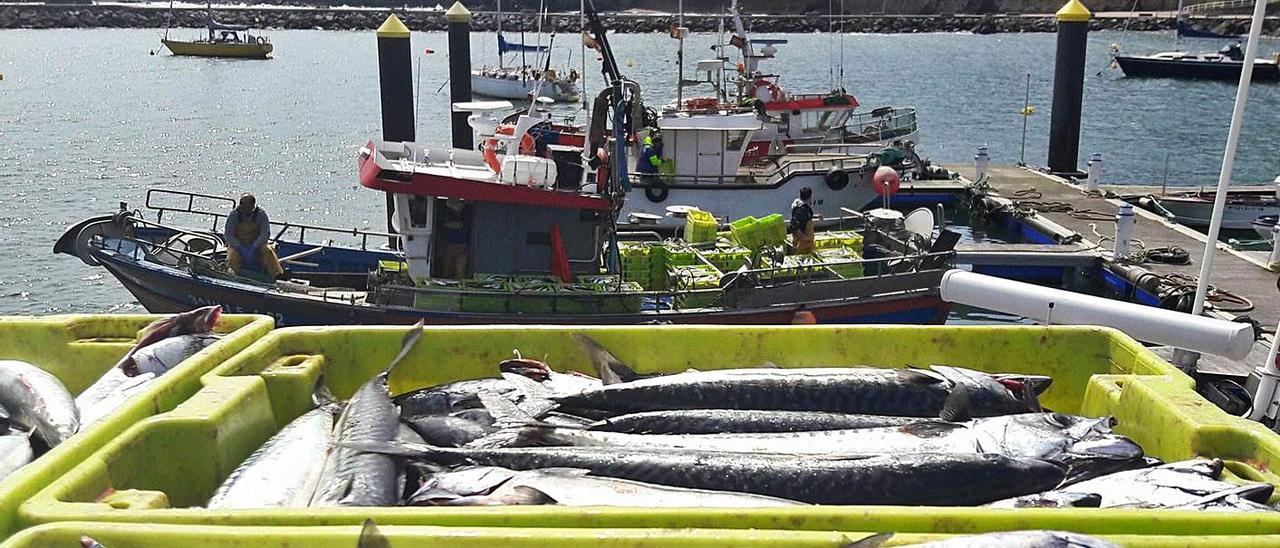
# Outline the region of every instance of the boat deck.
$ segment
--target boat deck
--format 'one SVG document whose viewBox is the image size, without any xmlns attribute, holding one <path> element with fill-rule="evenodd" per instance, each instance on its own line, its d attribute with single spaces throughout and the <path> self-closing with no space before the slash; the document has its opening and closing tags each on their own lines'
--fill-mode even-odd
<svg viewBox="0 0 1280 548">
<path fill-rule="evenodd" d="M 1080 188 L 1061 178 L 1017 166 L 992 166 L 987 170 L 991 193 L 1037 209 L 1037 214 L 1081 235 L 1084 241 L 1074 246 L 1074 252 L 1101 251 L 1103 264 L 1110 269 L 1117 266 L 1110 256 L 1111 242 L 1105 242 L 1099 249 L 1092 225 L 1105 237 L 1114 234 L 1113 222 L 1099 219 L 1115 215 L 1122 201 L 1086 194 Z M 1248 315 L 1270 331 L 1280 320 L 1280 296 L 1277 285 L 1277 274 L 1266 269 L 1266 255 L 1261 253 L 1232 251 L 1226 244 L 1218 243 L 1210 285 L 1251 300 L 1254 307 L 1251 311 L 1234 314 L 1218 311 L 1213 313 L 1227 319 Z M 1182 275 L 1190 281 L 1196 279 L 1207 236 L 1192 229 L 1166 221 L 1153 213 L 1135 207 L 1138 219 L 1132 236 L 1142 241 L 1147 248 L 1178 246 L 1190 252 L 1191 264 L 1173 265 L 1147 262 L 1140 266 L 1158 275 Z M 1265 358 L 1266 352 L 1256 350 L 1244 363 L 1206 357 L 1200 361 L 1200 372 L 1231 376 L 1244 376 Z M 1016 246 L 1000 246 L 1005 251 L 1034 256 L 1041 255 L 1046 250 L 1020 249 Z M 968 177 L 973 177 L 973 166 L 946 166 Z M 1042 246 L 1061 250 L 1062 246 Z M 1133 193 L 1134 189 L 1126 187 L 1127 193 Z"/>
</svg>

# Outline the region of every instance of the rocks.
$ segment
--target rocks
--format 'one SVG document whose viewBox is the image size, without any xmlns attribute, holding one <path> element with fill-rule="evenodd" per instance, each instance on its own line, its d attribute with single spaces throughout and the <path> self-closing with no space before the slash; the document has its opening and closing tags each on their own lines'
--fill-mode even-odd
<svg viewBox="0 0 1280 548">
<path fill-rule="evenodd" d="M 977 34 L 1020 32 L 1055 32 L 1057 23 L 1051 16 L 1006 14 L 968 15 L 851 15 L 833 26 L 852 33 L 970 32 Z M 168 10 L 121 6 L 61 5 L 0 5 L 0 28 L 155 28 L 167 26 Z M 231 9 L 218 9 L 218 20 L 235 24 L 246 24 L 259 28 L 348 30 L 372 30 L 377 28 L 391 11 L 327 9 Z M 830 21 L 824 17 L 809 15 L 752 16 L 747 21 L 748 29 L 757 33 L 794 33 L 827 32 Z M 631 33 L 667 32 L 675 19 L 668 15 L 615 14 L 602 15 L 603 24 L 614 32 Z M 1127 28 L 1131 31 L 1155 31 L 1172 29 L 1173 18 L 1096 18 L 1089 24 L 1093 30 Z M 417 31 L 441 31 L 446 28 L 443 14 L 418 11 L 396 11 L 408 27 Z M 1194 17 L 1192 23 L 1218 32 L 1244 34 L 1248 29 L 1248 20 L 1236 18 Z M 543 26 L 559 33 L 577 33 L 580 29 L 579 16 L 575 14 L 553 14 Z M 206 21 L 203 9 L 174 9 L 172 27 L 202 27 Z M 687 15 L 684 22 L 693 32 L 714 32 L 719 26 L 718 17 Z M 503 26 L 510 29 L 535 29 L 536 23 L 533 14 L 504 13 Z M 475 30 L 490 31 L 496 28 L 496 13 L 476 12 L 473 23 Z M 1280 19 L 1268 19 L 1264 32 L 1269 35 L 1280 33 Z"/>
</svg>

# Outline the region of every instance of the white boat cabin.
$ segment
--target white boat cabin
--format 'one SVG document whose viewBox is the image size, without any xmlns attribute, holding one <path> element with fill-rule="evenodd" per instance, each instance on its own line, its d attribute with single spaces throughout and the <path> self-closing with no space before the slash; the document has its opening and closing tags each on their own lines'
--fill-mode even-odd
<svg viewBox="0 0 1280 548">
<path fill-rule="evenodd" d="M 662 157 L 664 162 L 671 162 L 670 167 L 664 170 L 677 176 L 715 177 L 720 176 L 735 177 L 742 162 L 744 153 L 755 132 L 762 128 L 762 124 L 755 113 L 732 114 L 716 113 L 703 115 L 684 113 L 676 113 L 660 117 L 658 124 L 663 140 Z"/>
</svg>

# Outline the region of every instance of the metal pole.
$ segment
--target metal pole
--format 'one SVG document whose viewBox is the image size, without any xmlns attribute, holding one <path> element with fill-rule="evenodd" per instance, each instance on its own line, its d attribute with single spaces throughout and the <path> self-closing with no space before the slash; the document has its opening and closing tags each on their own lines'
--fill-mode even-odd
<svg viewBox="0 0 1280 548">
<path fill-rule="evenodd" d="M 1026 73 L 1026 93 L 1024 101 L 1024 108 L 1022 112 L 1023 117 L 1022 138 L 1019 165 L 1025 165 L 1025 150 L 1029 113 L 1029 95 L 1030 91 L 1031 73 Z"/>
<path fill-rule="evenodd" d="M 1056 14 L 1058 24 L 1049 138 L 1048 167 L 1054 173 L 1071 174 L 1078 173 L 1078 163 L 1085 61 L 1091 12 L 1077 0 L 1069 0 Z"/>
<path fill-rule="evenodd" d="M 683 74 L 684 48 L 685 43 L 683 31 L 683 0 L 678 1 L 678 18 L 676 28 L 676 32 L 679 42 L 677 61 L 678 67 L 677 90 L 677 101 L 676 103 L 678 108 L 683 105 L 683 85 L 684 81 Z"/>
<path fill-rule="evenodd" d="M 1244 60 L 1231 119 L 1226 147 L 1223 158 L 1206 245 L 1202 260 L 1192 313 L 1198 315 L 1202 313 L 1213 264 L 1217 241 L 1221 228 L 1228 188 L 1230 183 L 1251 80 L 1258 43 L 1263 25 L 1267 0 L 1257 0 L 1253 14 Z"/>
<path fill-rule="evenodd" d="M 1267 0 L 1257 0 L 1251 23 L 1250 31 L 1232 115 L 1209 228 L 1204 252 L 1200 266 L 1192 314 L 1202 315 L 1224 211 L 1228 188 L 1230 182 L 1251 81 L 1255 55 L 1263 23 Z M 1187 370 L 1193 370 L 1198 360 L 1199 355 L 1192 352 L 1174 353 L 1175 364 Z"/>
</svg>

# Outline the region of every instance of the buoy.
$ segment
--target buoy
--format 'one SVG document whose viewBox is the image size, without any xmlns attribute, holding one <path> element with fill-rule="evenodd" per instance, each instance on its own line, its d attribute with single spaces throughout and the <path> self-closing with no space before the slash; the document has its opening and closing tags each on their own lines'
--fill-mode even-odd
<svg viewBox="0 0 1280 548">
<path fill-rule="evenodd" d="M 873 187 L 876 193 L 881 196 L 891 195 L 897 192 L 900 187 L 900 176 L 894 169 L 887 166 L 881 166 L 877 170 L 873 178 Z"/>
<path fill-rule="evenodd" d="M 813 325 L 817 323 L 815 315 L 806 309 L 803 308 L 796 311 L 793 315 L 791 323 L 794 325 Z"/>
</svg>

